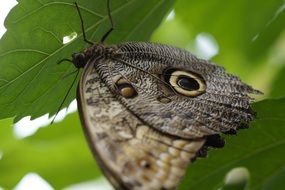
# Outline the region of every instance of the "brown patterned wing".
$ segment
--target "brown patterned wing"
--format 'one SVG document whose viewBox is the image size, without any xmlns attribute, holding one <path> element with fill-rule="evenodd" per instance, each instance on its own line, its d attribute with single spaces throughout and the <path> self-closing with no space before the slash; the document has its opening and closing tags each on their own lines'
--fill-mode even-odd
<svg viewBox="0 0 285 190">
<path fill-rule="evenodd" d="M 108 63 L 108 67 L 111 67 L 113 75 L 121 73 L 136 89 L 138 96 L 130 100 L 123 97 L 118 97 L 123 104 L 143 121 L 155 129 L 168 134 L 188 139 L 192 139 L 209 135 L 219 134 L 223 132 L 232 131 L 245 127 L 255 117 L 250 105 L 253 99 L 249 97 L 249 94 L 258 94 L 259 92 L 243 82 L 236 76 L 227 73 L 222 67 L 205 60 L 199 59 L 185 50 L 165 45 L 141 42 L 128 42 L 123 44 L 117 45 L 117 49 L 112 55 L 112 62 Z M 100 69 L 103 76 L 110 76 L 109 74 L 105 74 L 108 69 L 102 65 Z M 113 83 L 105 80 L 110 88 Z M 166 99 L 166 101 L 161 101 L 161 98 Z"/>
<path fill-rule="evenodd" d="M 190 140 L 186 140 L 159 132 L 146 124 L 141 122 L 138 118 L 123 106 L 101 80 L 94 68 L 93 64 L 89 63 L 84 69 L 78 89 L 78 104 L 81 120 L 88 140 L 91 148 L 98 163 L 106 176 L 116 189 L 144 190 L 171 189 L 175 189 L 183 176 L 187 166 L 190 162 L 191 158 L 195 157 L 196 153 L 204 144 L 205 139 Z"/>
</svg>

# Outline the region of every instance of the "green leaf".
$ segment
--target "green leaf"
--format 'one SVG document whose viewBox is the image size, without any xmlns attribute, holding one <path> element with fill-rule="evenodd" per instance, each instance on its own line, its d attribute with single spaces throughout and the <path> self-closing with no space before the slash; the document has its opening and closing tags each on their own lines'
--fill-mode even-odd
<svg viewBox="0 0 285 190">
<path fill-rule="evenodd" d="M 226 144 L 223 149 L 215 150 L 210 150 L 207 158 L 198 159 L 193 165 L 189 166 L 188 171 L 181 185 L 182 190 L 194 189 L 205 190 L 222 188 L 224 177 L 229 170 L 236 167 L 244 167 L 248 169 L 251 175 L 250 182 L 250 189 L 255 190 L 263 189 L 266 190 L 272 189 L 277 190 L 285 189 L 281 179 L 284 180 L 285 156 L 285 150 L 284 148 L 285 142 L 284 138 L 285 134 L 284 110 L 285 106 L 285 98 L 277 100 L 266 100 L 254 104 L 254 108 L 258 113 L 258 118 L 251 125 L 249 129 L 239 131 L 236 137 L 225 136 Z"/>
<path fill-rule="evenodd" d="M 62 58 L 70 58 L 72 53 L 80 51 L 88 46 L 82 39 L 82 35 L 80 21 L 78 14 L 72 0 L 40 0 L 22 0 L 9 14 L 5 22 L 7 32 L 2 38 L 0 42 L 0 93 L 1 97 L 0 102 L 0 118 L 15 117 L 15 121 L 27 115 L 31 115 L 33 119 L 46 113 L 54 114 L 58 108 L 69 88 L 75 75 L 67 75 L 76 70 L 72 64 L 68 63 L 57 64 Z M 117 0 L 111 2 L 111 10 L 115 25 L 115 29 L 107 40 L 107 43 L 117 43 L 125 41 L 140 40 L 144 41 L 148 39 L 153 31 L 159 24 L 164 16 L 169 10 L 175 0 L 149 0 L 145 1 L 137 0 Z M 78 2 L 83 17 L 86 34 L 89 40 L 98 42 L 110 27 L 106 9 L 106 0 L 79 0 Z M 63 45 L 62 42 L 63 37 L 73 34 L 77 33 L 77 38 L 68 44 Z M 76 85 L 74 85 L 63 106 L 68 105 L 75 97 Z"/>
<path fill-rule="evenodd" d="M 23 139 L 18 140 L 13 135 L 11 125 L 12 121 L 1 121 L 0 134 L 0 149 L 3 154 L 3 156 L 0 162 L 0 185 L 7 189 L 12 189 L 19 181 L 23 177 L 29 172 L 35 172 L 37 173 L 46 180 L 56 189 L 61 189 L 68 185 L 88 180 L 92 180 L 102 175 L 96 164 L 85 140 L 78 118 L 77 113 L 75 113 L 70 115 L 62 122 L 41 129 L 33 136 Z"/>
<path fill-rule="evenodd" d="M 283 67 L 278 73 L 275 77 L 275 78 L 272 83 L 272 89 L 271 87 L 270 97 L 275 98 L 279 98 L 284 97 L 285 93 L 285 87 L 284 89 L 285 79 L 285 67 Z M 285 64 L 285 61 L 284 62 Z"/>
<path fill-rule="evenodd" d="M 189 30 L 196 34 L 203 32 L 207 32 L 213 35 L 217 40 L 220 46 L 221 52 L 229 52 L 237 50 L 251 58 L 264 56 L 264 52 L 268 50 L 278 37 L 280 33 L 284 30 L 285 17 L 284 4 L 284 0 L 275 0 L 267 1 L 253 0 L 249 1 L 245 0 L 234 0 L 230 1 L 224 0 L 195 0 L 191 1 L 185 0 L 181 0 L 176 3 L 177 16 L 181 18 L 187 22 Z M 184 8 L 188 6 L 188 10 Z"/>
</svg>

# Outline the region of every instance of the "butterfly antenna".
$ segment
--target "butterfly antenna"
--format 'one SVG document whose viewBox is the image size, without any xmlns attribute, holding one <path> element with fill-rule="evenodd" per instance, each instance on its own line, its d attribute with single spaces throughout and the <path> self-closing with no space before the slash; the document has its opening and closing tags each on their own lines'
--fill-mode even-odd
<svg viewBox="0 0 285 190">
<path fill-rule="evenodd" d="M 83 34 L 83 38 L 86 43 L 93 45 L 94 43 L 90 41 L 86 38 L 86 35 L 84 25 L 83 19 L 78 5 L 75 1 L 74 3 L 75 5 L 80 18 L 81 25 L 81 29 Z"/>
<path fill-rule="evenodd" d="M 110 7 L 110 2 L 111 1 L 107 0 L 107 7 L 108 15 L 111 26 L 111 27 L 104 35 L 101 40 L 101 43 L 103 43 L 109 35 L 114 29 L 113 19 L 112 19 Z"/>
<path fill-rule="evenodd" d="M 57 62 L 57 64 L 60 64 L 65 61 L 73 63 L 73 61 L 69 59 L 65 59 L 67 58 L 63 59 Z"/>
<path fill-rule="evenodd" d="M 56 113 L 52 120 L 50 124 L 53 124 L 55 120 L 55 119 L 57 116 L 62 107 L 70 92 L 73 86 L 76 81 L 77 77 L 78 77 L 79 73 L 80 70 L 78 68 L 76 75 L 76 76 L 73 81 L 66 94 L 57 111 L 56 112 Z"/>
</svg>

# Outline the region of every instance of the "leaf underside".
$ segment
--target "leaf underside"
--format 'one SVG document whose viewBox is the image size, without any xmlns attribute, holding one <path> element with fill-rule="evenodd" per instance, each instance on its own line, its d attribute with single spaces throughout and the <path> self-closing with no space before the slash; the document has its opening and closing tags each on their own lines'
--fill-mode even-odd
<svg viewBox="0 0 285 190">
<path fill-rule="evenodd" d="M 89 45 L 83 41 L 79 16 L 74 5 L 73 0 L 52 1 L 48 0 L 23 0 L 10 12 L 6 19 L 5 24 L 7 31 L 0 41 L 0 93 L 1 97 L 0 102 L 0 119 L 11 117 L 15 117 L 15 122 L 25 116 L 30 115 L 35 118 L 47 113 L 51 115 L 55 113 L 61 103 L 76 74 L 69 74 L 76 70 L 71 63 L 64 62 L 59 65 L 56 63 L 65 58 L 70 58 L 72 53 L 81 51 Z M 126 41 L 144 41 L 148 39 L 153 31 L 159 24 L 165 15 L 173 5 L 174 0 L 150 0 L 146 1 L 134 0 L 119 0 L 111 1 L 111 13 L 114 20 L 115 29 L 108 38 L 106 43 L 108 44 Z M 110 27 L 109 21 L 106 8 L 106 1 L 98 0 L 81 0 L 78 1 L 84 21 L 85 28 L 88 39 L 97 43 Z M 64 36 L 67 36 L 75 32 L 78 38 L 67 44 L 63 45 L 62 40 Z M 76 85 L 74 85 L 64 104 L 65 108 L 75 97 Z"/>
</svg>

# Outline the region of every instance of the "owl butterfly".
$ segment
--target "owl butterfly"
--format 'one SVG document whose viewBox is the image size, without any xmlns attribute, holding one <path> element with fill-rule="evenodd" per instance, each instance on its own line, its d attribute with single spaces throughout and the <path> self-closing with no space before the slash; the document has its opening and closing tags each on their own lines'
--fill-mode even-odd
<svg viewBox="0 0 285 190">
<path fill-rule="evenodd" d="M 208 146 L 222 147 L 224 143 L 219 134 L 228 132 L 233 133 L 236 129 L 243 128 L 254 118 L 254 114 L 250 107 L 251 98 L 247 95 L 260 92 L 243 82 L 237 77 L 226 73 L 223 68 L 207 61 L 198 58 L 186 51 L 175 47 L 159 44 L 140 42 L 129 42 L 116 45 L 106 45 L 102 43 L 112 30 L 112 27 L 102 39 L 100 43 L 93 43 L 86 40 L 82 19 L 79 8 L 76 4 L 81 21 L 84 40 L 92 45 L 79 53 L 74 53 L 71 60 L 76 68 L 84 68 L 78 87 L 77 99 L 81 121 L 88 140 L 95 157 L 104 174 L 116 189 L 139 190 L 165 190 L 176 189 L 184 174 L 187 166 L 198 156 L 203 156 Z M 110 21 L 113 26 L 110 14 L 109 1 L 107 1 Z"/>
</svg>

